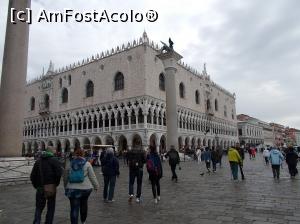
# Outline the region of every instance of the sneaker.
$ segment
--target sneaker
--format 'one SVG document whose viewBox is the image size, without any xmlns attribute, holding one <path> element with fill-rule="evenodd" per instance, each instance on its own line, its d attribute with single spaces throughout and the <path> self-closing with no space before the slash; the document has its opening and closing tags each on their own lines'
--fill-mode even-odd
<svg viewBox="0 0 300 224">
<path fill-rule="evenodd" d="M 107 200 L 107 203 L 111 203 L 115 202 L 115 200 Z"/>
<path fill-rule="evenodd" d="M 140 198 L 136 198 L 136 203 L 140 203 Z"/>
<path fill-rule="evenodd" d="M 154 200 L 155 205 L 156 204 L 158 203 L 158 199 L 156 197 Z"/>
<path fill-rule="evenodd" d="M 132 202 L 132 200 L 134 196 L 135 195 L 130 195 L 128 201 L 128 202 Z"/>
<path fill-rule="evenodd" d="M 157 200 L 160 201 L 161 200 L 160 196 L 157 196 Z"/>
</svg>

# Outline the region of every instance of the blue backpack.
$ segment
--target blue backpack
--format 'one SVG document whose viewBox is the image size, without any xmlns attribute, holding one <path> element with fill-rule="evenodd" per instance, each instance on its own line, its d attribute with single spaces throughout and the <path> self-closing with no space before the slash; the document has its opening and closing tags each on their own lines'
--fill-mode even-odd
<svg viewBox="0 0 300 224">
<path fill-rule="evenodd" d="M 81 183 L 84 181 L 85 175 L 84 177 L 84 172 L 83 168 L 86 162 L 87 161 L 81 162 L 79 162 L 75 160 L 71 162 L 71 167 L 68 178 L 70 184 L 71 183 Z"/>
</svg>

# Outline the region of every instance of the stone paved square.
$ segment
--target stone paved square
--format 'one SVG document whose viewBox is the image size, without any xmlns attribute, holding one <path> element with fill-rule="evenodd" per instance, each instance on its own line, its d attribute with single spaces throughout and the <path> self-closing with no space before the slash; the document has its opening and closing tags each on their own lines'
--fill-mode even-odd
<svg viewBox="0 0 300 224">
<path fill-rule="evenodd" d="M 178 171 L 179 183 L 172 183 L 170 179 L 171 174 L 168 164 L 164 162 L 164 176 L 161 182 L 161 200 L 159 204 L 155 204 L 152 198 L 151 187 L 147 179 L 147 173 L 144 172 L 143 185 L 143 202 L 139 204 L 133 203 L 128 205 L 128 169 L 120 160 L 121 168 L 121 175 L 117 181 L 115 195 L 115 202 L 111 204 L 103 203 L 102 198 L 103 180 L 99 168 L 95 168 L 100 185 L 100 191 L 92 193 L 89 199 L 89 211 L 87 223 L 147 223 L 151 224 L 160 223 L 168 223 L 175 224 L 179 223 L 228 224 L 240 223 L 263 224 L 272 223 L 285 224 L 300 223 L 300 187 L 299 176 L 294 181 L 289 178 L 286 164 L 282 165 L 280 181 L 273 181 L 271 168 L 264 165 L 261 154 L 254 160 L 250 161 L 247 157 L 244 164 L 244 170 L 246 177 L 246 181 L 233 182 L 230 177 L 230 172 L 227 157 L 223 157 L 223 167 L 217 169 L 217 173 L 206 174 L 200 177 L 200 169 L 204 170 L 204 163 L 200 166 L 195 162 L 181 162 L 182 170 Z M 6 187 L 0 187 L 0 224 L 32 223 L 34 210 L 34 188 L 30 184 Z M 63 187 L 61 185 L 58 190 L 55 218 L 54 223 L 60 224 L 69 223 L 69 201 L 64 195 Z"/>
</svg>

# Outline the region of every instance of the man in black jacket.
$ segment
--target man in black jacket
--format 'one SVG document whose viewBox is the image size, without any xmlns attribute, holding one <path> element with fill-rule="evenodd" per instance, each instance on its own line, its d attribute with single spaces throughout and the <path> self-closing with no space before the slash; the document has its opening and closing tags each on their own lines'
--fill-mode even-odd
<svg viewBox="0 0 300 224">
<path fill-rule="evenodd" d="M 288 149 L 288 152 L 286 154 L 286 162 L 288 165 L 288 167 L 291 178 L 294 178 L 298 173 L 297 166 L 298 160 L 298 156 L 293 147 L 291 145 Z"/>
<path fill-rule="evenodd" d="M 133 149 L 128 151 L 127 155 L 129 170 L 129 200 L 127 201 L 131 202 L 133 198 L 134 187 L 135 177 L 137 180 L 137 187 L 136 202 L 139 203 L 140 201 L 142 184 L 143 174 L 143 167 L 146 162 L 146 155 L 143 149 L 139 148 L 135 148 Z"/>
<path fill-rule="evenodd" d="M 48 147 L 48 149 L 42 153 L 41 157 L 36 161 L 32 170 L 30 178 L 33 186 L 36 190 L 36 204 L 35 215 L 33 223 L 36 224 L 41 224 L 41 215 L 45 206 L 47 201 L 47 212 L 45 224 L 52 224 L 54 216 L 55 208 L 56 190 L 53 195 L 49 197 L 45 195 L 45 185 L 49 185 L 54 184 L 54 190 L 59 185 L 61 176 L 62 176 L 63 170 L 60 163 L 54 156 L 55 149 L 52 147 Z"/>
<path fill-rule="evenodd" d="M 175 150 L 175 146 L 171 144 L 170 149 L 167 153 L 165 157 L 168 158 L 169 158 L 169 164 L 171 168 L 172 174 L 172 182 L 174 179 L 177 183 L 178 179 L 176 172 L 176 168 L 177 164 L 179 165 L 180 161 L 179 153 Z M 179 168 L 180 170 L 180 167 Z"/>
</svg>

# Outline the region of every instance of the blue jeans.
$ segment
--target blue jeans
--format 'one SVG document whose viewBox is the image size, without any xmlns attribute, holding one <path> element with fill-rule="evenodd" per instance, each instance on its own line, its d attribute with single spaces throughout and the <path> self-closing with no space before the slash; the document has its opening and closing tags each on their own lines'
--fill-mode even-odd
<svg viewBox="0 0 300 224">
<path fill-rule="evenodd" d="M 143 170 L 142 168 L 140 169 L 130 169 L 129 172 L 129 195 L 133 195 L 134 190 L 134 186 L 135 178 L 137 179 L 137 190 L 136 197 L 139 198 L 141 197 L 142 180 L 143 178 Z"/>
<path fill-rule="evenodd" d="M 81 196 L 79 197 L 69 197 L 71 209 L 70 214 L 71 224 L 78 224 L 78 220 L 79 212 L 80 210 L 80 215 L 81 221 L 82 223 L 86 221 L 88 210 L 88 199 L 90 194 L 92 190 L 82 190 Z"/>
<path fill-rule="evenodd" d="M 111 201 L 113 199 L 115 186 L 116 180 L 116 176 L 114 176 L 104 175 L 104 181 L 103 198 L 104 200 L 108 200 Z"/>
<path fill-rule="evenodd" d="M 55 202 L 56 196 L 49 198 L 45 198 L 44 193 L 43 191 L 37 190 L 36 193 L 36 204 L 35 215 L 34 219 L 33 224 L 40 224 L 41 222 L 41 215 L 46 205 L 46 201 L 47 203 L 47 212 L 46 217 L 45 224 L 52 224 L 53 222 L 54 215 L 55 211 Z"/>
<path fill-rule="evenodd" d="M 232 175 L 234 180 L 237 180 L 238 178 L 238 166 L 239 166 L 237 162 L 231 162 L 230 160 L 230 164 Z"/>
</svg>

